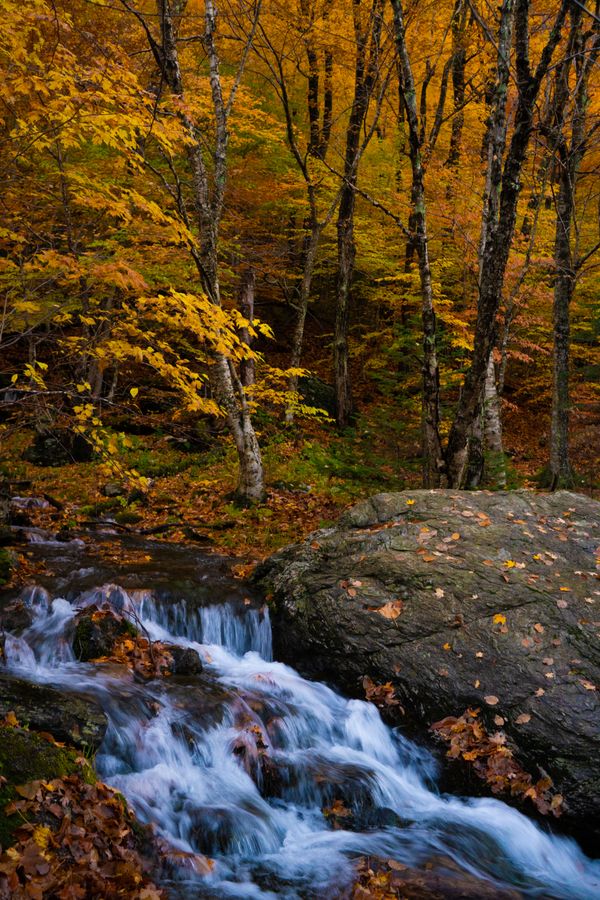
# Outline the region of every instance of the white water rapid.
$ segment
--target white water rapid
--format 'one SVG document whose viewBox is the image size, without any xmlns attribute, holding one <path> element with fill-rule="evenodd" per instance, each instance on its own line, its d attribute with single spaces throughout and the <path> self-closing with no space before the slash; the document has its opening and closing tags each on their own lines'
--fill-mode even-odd
<svg viewBox="0 0 600 900">
<path fill-rule="evenodd" d="M 19 637 L 6 637 L 7 667 L 27 679 L 94 696 L 108 716 L 109 727 L 95 762 L 101 779 L 121 790 L 142 821 L 154 824 L 159 835 L 180 851 L 206 854 L 216 862 L 209 876 L 193 876 L 184 871 L 173 889 L 177 897 L 299 898 L 344 897 L 357 855 L 376 855 L 415 867 L 433 857 L 451 859 L 464 870 L 499 887 L 511 887 L 525 897 L 595 900 L 600 897 L 600 862 L 591 862 L 571 839 L 551 835 L 507 805 L 493 799 L 465 799 L 440 795 L 435 787 L 436 766 L 429 754 L 385 726 L 373 704 L 345 699 L 322 684 L 306 681 L 291 668 L 271 660 L 271 634 L 267 610 L 226 604 L 194 608 L 185 602 L 162 604 L 151 594 L 107 586 L 79 596 L 73 604 L 35 588 L 24 597 L 36 616 L 32 626 Z M 134 610 L 151 637 L 198 650 L 205 672 L 193 678 L 158 679 L 141 685 L 112 665 L 77 663 L 70 645 L 75 610 L 108 597 L 113 606 Z M 323 810 L 340 800 L 351 813 L 351 829 L 333 829 Z"/>
</svg>

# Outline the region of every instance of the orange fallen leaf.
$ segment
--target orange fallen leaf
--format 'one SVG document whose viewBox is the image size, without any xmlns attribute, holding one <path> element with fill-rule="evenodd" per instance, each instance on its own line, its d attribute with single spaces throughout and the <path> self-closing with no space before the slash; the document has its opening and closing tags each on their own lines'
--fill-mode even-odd
<svg viewBox="0 0 600 900">
<path fill-rule="evenodd" d="M 401 615 L 403 608 L 403 600 L 397 600 L 395 601 L 390 601 L 383 606 L 378 608 L 370 608 L 371 611 L 375 611 L 385 618 L 391 620 L 395 620 Z"/>
</svg>

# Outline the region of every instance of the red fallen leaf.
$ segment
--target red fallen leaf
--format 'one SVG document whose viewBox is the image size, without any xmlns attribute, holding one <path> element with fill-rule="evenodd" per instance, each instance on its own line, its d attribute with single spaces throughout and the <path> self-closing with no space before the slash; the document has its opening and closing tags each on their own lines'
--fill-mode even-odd
<svg viewBox="0 0 600 900">
<path fill-rule="evenodd" d="M 321 547 L 321 546 L 318 541 L 314 540 L 313 540 L 310 545 L 311 549 L 315 550 L 319 550 Z"/>
</svg>

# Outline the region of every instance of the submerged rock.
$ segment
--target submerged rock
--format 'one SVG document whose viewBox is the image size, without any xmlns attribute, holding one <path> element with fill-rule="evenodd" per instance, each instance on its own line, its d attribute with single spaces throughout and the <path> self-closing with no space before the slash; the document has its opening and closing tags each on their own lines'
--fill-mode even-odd
<svg viewBox="0 0 600 900">
<path fill-rule="evenodd" d="M 600 596 L 595 558 L 600 542 L 600 504 L 583 496 L 563 492 L 544 496 L 526 492 L 470 493 L 447 490 L 380 494 L 350 509 L 335 528 L 323 530 L 273 556 L 255 573 L 258 584 L 271 596 L 276 656 L 310 674 L 360 696 L 364 676 L 373 694 L 380 685 L 388 719 L 428 729 L 435 720 L 478 706 L 490 732 L 501 726 L 522 762 L 536 777 L 547 772 L 563 797 L 566 817 L 598 829 L 597 812 L 600 802 L 600 646 L 598 639 Z"/>
<path fill-rule="evenodd" d="M 107 726 L 106 717 L 98 705 L 89 699 L 43 685 L 34 684 L 7 674 L 0 674 L 0 720 L 5 718 L 9 712 L 13 712 L 19 724 L 37 731 L 50 733 L 55 739 L 87 752 L 94 751 L 98 748 L 104 736 Z"/>
</svg>

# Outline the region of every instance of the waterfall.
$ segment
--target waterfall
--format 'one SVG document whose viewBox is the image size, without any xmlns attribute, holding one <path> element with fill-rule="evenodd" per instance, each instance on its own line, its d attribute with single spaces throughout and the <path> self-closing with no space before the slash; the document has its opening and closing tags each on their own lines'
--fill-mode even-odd
<svg viewBox="0 0 600 900">
<path fill-rule="evenodd" d="M 22 599 L 31 610 L 34 623 L 20 636 L 5 636 L 6 667 L 29 679 L 97 697 L 110 723 L 95 763 L 101 779 L 121 790 L 142 822 L 153 823 L 159 835 L 180 851 L 208 854 L 216 863 L 208 876 L 181 875 L 192 897 L 281 897 L 289 900 L 336 895 L 352 881 L 353 861 L 359 855 L 374 855 L 415 867 L 433 857 L 450 859 L 461 869 L 499 887 L 513 887 L 528 897 L 590 900 L 600 897 L 600 863 L 588 860 L 573 840 L 548 834 L 520 813 L 495 799 L 466 799 L 441 795 L 435 785 L 437 766 L 430 754 L 384 724 L 376 708 L 367 702 L 346 699 L 323 684 L 305 680 L 291 668 L 273 660 L 268 610 L 244 600 L 200 606 L 186 599 L 168 603 L 151 591 L 134 591 L 110 584 L 89 590 L 69 602 L 36 589 L 25 592 Z M 115 666 L 77 662 L 72 651 L 73 618 L 82 607 L 106 602 L 136 620 L 151 637 L 195 649 L 203 659 L 204 674 L 188 678 L 157 679 L 143 684 L 135 683 L 129 673 L 115 674 Z M 337 803 L 347 812 L 348 826 L 332 828 L 326 810 Z"/>
</svg>

